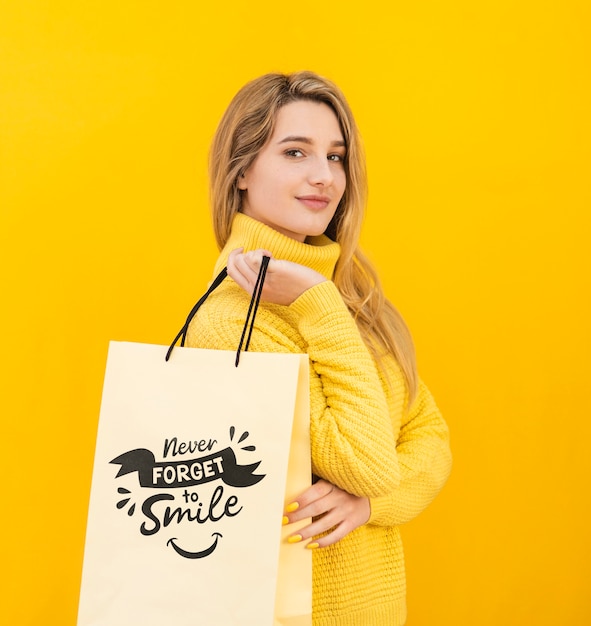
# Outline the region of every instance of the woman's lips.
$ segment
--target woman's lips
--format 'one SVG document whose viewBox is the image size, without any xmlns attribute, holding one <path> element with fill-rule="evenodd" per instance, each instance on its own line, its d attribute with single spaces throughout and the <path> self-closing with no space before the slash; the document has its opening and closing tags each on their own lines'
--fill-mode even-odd
<svg viewBox="0 0 591 626">
<path fill-rule="evenodd" d="M 305 196 L 301 196 L 297 198 L 299 201 L 309 208 L 316 209 L 322 209 L 327 207 L 330 202 L 330 198 L 325 196 L 311 195 L 307 195 Z"/>
</svg>

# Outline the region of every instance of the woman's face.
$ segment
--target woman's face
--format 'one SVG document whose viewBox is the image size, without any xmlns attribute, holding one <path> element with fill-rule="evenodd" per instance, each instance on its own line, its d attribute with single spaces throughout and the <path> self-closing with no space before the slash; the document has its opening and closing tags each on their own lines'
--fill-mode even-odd
<svg viewBox="0 0 591 626">
<path fill-rule="evenodd" d="M 346 152 L 345 142 L 336 115 L 327 104 L 301 100 L 286 105 L 278 111 L 274 132 L 253 163 L 239 180 L 238 186 L 243 192 L 241 212 L 302 243 L 307 237 L 324 233 L 334 215 L 345 190 L 346 178 L 344 163 Z"/>
</svg>

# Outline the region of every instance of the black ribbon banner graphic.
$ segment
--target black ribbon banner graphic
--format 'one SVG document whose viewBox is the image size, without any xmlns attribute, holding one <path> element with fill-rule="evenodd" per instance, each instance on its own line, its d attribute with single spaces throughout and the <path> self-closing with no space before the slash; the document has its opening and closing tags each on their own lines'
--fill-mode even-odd
<svg viewBox="0 0 591 626">
<path fill-rule="evenodd" d="M 221 451 L 195 459 L 170 462 L 166 461 L 156 462 L 154 454 L 150 450 L 142 448 L 129 451 L 113 459 L 110 463 L 121 465 L 116 478 L 137 471 L 139 476 L 140 486 L 148 488 L 170 488 L 194 486 L 220 479 L 226 484 L 233 487 L 249 487 L 261 481 L 265 476 L 252 474 L 260 466 L 260 461 L 253 464 L 239 466 L 233 450 L 229 447 Z"/>
</svg>

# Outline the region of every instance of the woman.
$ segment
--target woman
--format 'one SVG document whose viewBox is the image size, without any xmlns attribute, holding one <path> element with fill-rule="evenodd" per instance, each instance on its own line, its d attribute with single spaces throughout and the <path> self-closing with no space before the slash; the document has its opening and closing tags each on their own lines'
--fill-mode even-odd
<svg viewBox="0 0 591 626">
<path fill-rule="evenodd" d="M 305 542 L 313 552 L 313 625 L 387 626 L 406 623 L 404 562 L 399 526 L 415 517 L 432 501 L 447 479 L 451 463 L 447 428 L 427 388 L 417 376 L 412 338 L 400 315 L 385 298 L 375 272 L 357 247 L 366 196 L 365 166 L 355 122 L 343 95 L 335 85 L 310 71 L 288 75 L 269 74 L 252 81 L 239 91 L 223 116 L 214 139 L 210 159 L 211 194 L 215 235 L 221 251 L 214 273 L 227 265 L 229 277 L 209 298 L 191 323 L 186 345 L 204 348 L 236 349 L 263 255 L 271 257 L 250 346 L 251 351 L 307 353 L 310 359 L 310 424 L 312 464 L 316 482 L 294 502 L 286 504 L 284 525 L 312 516 L 314 521 L 290 537 L 291 542 Z"/>
</svg>

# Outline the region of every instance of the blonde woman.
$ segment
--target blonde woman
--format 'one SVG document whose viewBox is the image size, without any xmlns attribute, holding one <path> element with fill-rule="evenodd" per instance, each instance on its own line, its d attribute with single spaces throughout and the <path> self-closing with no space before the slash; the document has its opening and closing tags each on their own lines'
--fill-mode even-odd
<svg viewBox="0 0 591 626">
<path fill-rule="evenodd" d="M 308 353 L 310 361 L 310 429 L 314 485 L 285 507 L 284 525 L 310 517 L 313 521 L 289 538 L 292 543 L 304 542 L 313 552 L 313 622 L 315 626 L 392 626 L 406 623 L 404 560 L 399 528 L 422 511 L 436 496 L 448 477 L 451 464 L 447 427 L 432 397 L 417 374 L 412 339 L 403 319 L 385 297 L 375 272 L 358 247 L 366 195 L 365 163 L 355 122 L 343 94 L 333 83 L 309 71 L 287 75 L 267 74 L 245 85 L 232 100 L 217 129 L 210 155 L 211 197 L 214 229 L 220 252 L 214 275 L 227 265 L 229 277 L 212 293 L 191 322 L 187 337 L 188 346 L 230 350 L 237 347 L 263 256 L 270 256 L 262 298 L 250 344 L 251 351 Z"/>
</svg>

